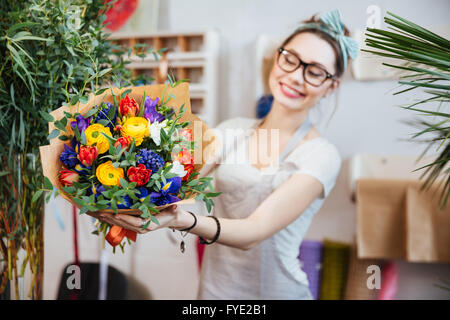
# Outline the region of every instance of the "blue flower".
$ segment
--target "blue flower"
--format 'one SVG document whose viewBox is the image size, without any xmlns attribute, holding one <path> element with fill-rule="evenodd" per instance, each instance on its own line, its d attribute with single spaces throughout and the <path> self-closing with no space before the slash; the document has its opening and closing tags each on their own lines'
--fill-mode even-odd
<svg viewBox="0 0 450 320">
<path fill-rule="evenodd" d="M 88 196 L 95 194 L 95 200 L 96 202 L 98 198 L 102 193 L 104 190 L 105 192 L 105 187 L 103 185 L 99 184 L 100 185 L 91 185 L 91 186 L 88 190 Z"/>
<path fill-rule="evenodd" d="M 152 173 L 156 173 L 159 169 L 159 168 L 163 167 L 165 162 L 164 161 L 161 156 L 150 150 L 148 150 L 144 148 L 139 151 L 137 155 L 139 158 L 137 161 L 138 164 L 144 164 L 147 169 L 151 169 Z"/>
<path fill-rule="evenodd" d="M 153 100 L 148 96 L 146 96 L 144 102 L 144 117 L 150 121 L 150 123 L 152 123 L 156 121 L 158 122 L 162 122 L 165 118 L 162 114 L 156 111 L 156 107 L 159 101 L 159 97 L 158 97 L 154 100 Z"/>
<path fill-rule="evenodd" d="M 79 162 L 78 157 L 77 159 L 77 154 L 73 148 L 65 144 L 64 146 L 64 150 L 61 154 L 59 158 L 62 163 L 69 169 L 73 169 Z"/>
<path fill-rule="evenodd" d="M 138 196 L 139 201 L 143 202 L 144 200 L 148 195 L 148 190 L 145 188 L 144 188 L 140 187 L 142 188 L 138 188 L 136 189 L 140 192 L 137 194 L 137 198 Z"/>
<path fill-rule="evenodd" d="M 79 174 L 82 175 L 89 175 L 91 173 L 92 167 L 93 166 L 86 166 L 80 163 L 77 163 L 73 169 Z"/>
<path fill-rule="evenodd" d="M 116 124 L 117 114 L 117 108 L 112 104 L 108 102 L 106 104 L 102 104 L 100 110 L 97 115 L 95 122 L 99 122 L 98 121 L 103 119 L 108 121 L 108 124 L 105 126 L 110 128 L 110 130 L 113 130 Z M 115 108 L 115 111 L 112 119 L 108 119 L 108 115 L 111 109 L 111 108 Z"/>
<path fill-rule="evenodd" d="M 121 197 L 121 199 L 116 202 L 117 204 L 117 208 L 120 209 L 129 209 L 131 206 L 132 201 L 128 195 Z"/>
<path fill-rule="evenodd" d="M 160 192 L 152 192 L 150 195 L 150 201 L 158 206 L 169 204 L 175 202 L 180 201 L 180 199 L 170 193 L 177 194 L 181 186 L 181 178 L 179 177 L 173 177 L 175 178 L 167 179 L 167 183 L 161 188 Z"/>
</svg>

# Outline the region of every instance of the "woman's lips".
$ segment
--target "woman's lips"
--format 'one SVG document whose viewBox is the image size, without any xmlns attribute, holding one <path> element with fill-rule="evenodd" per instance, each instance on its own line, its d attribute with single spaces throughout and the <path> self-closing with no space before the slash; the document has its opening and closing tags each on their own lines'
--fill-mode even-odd
<svg viewBox="0 0 450 320">
<path fill-rule="evenodd" d="M 280 89 L 282 93 L 286 96 L 290 98 L 296 99 L 305 97 L 305 95 L 296 90 L 289 86 L 285 84 L 280 82 Z"/>
</svg>

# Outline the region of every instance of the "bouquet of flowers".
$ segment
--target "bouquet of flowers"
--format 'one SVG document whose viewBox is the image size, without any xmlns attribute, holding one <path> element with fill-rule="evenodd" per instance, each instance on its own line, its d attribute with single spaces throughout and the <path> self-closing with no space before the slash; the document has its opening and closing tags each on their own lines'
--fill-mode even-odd
<svg viewBox="0 0 450 320">
<path fill-rule="evenodd" d="M 159 223 L 155 216 L 161 209 L 175 202 L 180 203 L 192 202 L 196 199 L 203 200 L 209 212 L 213 204 L 211 198 L 220 194 L 212 192 L 211 177 L 196 178 L 207 159 L 202 157 L 204 152 L 196 152 L 210 144 L 214 138 L 204 142 L 204 133 L 208 129 L 204 122 L 191 113 L 187 82 L 175 86 L 169 85 L 156 85 L 122 89 L 114 88 L 106 89 L 99 95 L 93 96 L 84 104 L 79 103 L 75 106 L 63 106 L 50 114 L 50 145 L 40 147 L 41 158 L 46 182 L 46 189 L 54 194 L 59 194 L 79 208 L 81 213 L 102 211 L 138 215 L 148 220 L 146 228 L 151 221 Z M 123 248 L 122 240 L 126 237 L 129 243 L 136 240 L 136 233 L 117 226 L 113 226 L 97 221 L 95 234 L 103 233 L 107 241 L 113 246 L 119 245 Z M 196 131 L 200 145 L 194 141 Z"/>
</svg>

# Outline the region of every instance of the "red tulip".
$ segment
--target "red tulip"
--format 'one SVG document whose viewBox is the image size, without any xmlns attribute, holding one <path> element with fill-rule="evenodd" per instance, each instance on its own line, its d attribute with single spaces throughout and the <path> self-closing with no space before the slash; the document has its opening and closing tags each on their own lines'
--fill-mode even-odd
<svg viewBox="0 0 450 320">
<path fill-rule="evenodd" d="M 126 136 L 127 137 L 122 137 L 118 138 L 114 145 L 116 148 L 120 145 L 122 149 L 124 149 L 128 150 L 132 140 L 131 139 L 130 137 Z"/>
<path fill-rule="evenodd" d="M 121 99 L 120 104 L 120 112 L 122 116 L 122 117 L 127 116 L 133 117 L 139 114 L 139 107 L 137 103 L 133 98 L 129 98 L 127 94 L 124 99 Z"/>
<path fill-rule="evenodd" d="M 96 146 L 81 146 L 79 151 L 78 158 L 83 165 L 88 167 L 92 165 L 97 158 L 98 156 L 98 151 Z"/>
<path fill-rule="evenodd" d="M 151 175 L 152 170 L 146 168 L 144 164 L 140 164 L 136 167 L 130 167 L 127 172 L 127 176 L 129 181 L 132 182 L 136 182 L 138 187 L 139 186 L 143 186 L 147 184 Z"/>
<path fill-rule="evenodd" d="M 72 186 L 73 184 L 73 182 L 78 182 L 79 175 L 75 172 L 67 169 L 64 169 L 59 172 L 59 176 L 58 178 L 60 182 L 63 186 Z"/>
</svg>

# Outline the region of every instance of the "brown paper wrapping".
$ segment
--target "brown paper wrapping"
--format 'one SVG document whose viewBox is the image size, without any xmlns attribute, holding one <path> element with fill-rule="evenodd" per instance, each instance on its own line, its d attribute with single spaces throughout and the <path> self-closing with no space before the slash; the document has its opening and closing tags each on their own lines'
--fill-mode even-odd
<svg viewBox="0 0 450 320">
<path fill-rule="evenodd" d="M 376 265 L 381 268 L 383 263 L 382 260 L 372 259 L 359 259 L 357 256 L 356 247 L 352 246 L 350 253 L 350 256 L 348 270 L 346 285 L 345 289 L 344 300 L 376 300 L 378 296 L 380 290 L 376 289 L 369 289 L 367 285 L 367 280 L 369 276 L 367 272 L 368 267 L 372 265 Z"/>
<path fill-rule="evenodd" d="M 357 248 L 359 258 L 390 259 L 404 259 L 416 262 L 450 262 L 450 207 L 443 211 L 439 209 L 439 192 L 436 188 L 432 188 L 428 191 L 419 191 L 423 182 L 419 180 L 364 179 L 359 179 L 357 183 L 357 217 L 356 226 Z"/>
<path fill-rule="evenodd" d="M 191 108 L 189 94 L 189 87 L 187 83 L 182 83 L 173 88 L 169 85 L 153 85 L 134 87 L 128 96 L 135 99 L 140 106 L 144 96 L 144 93 L 154 99 L 158 96 L 161 100 L 163 93 L 166 100 L 171 94 L 175 97 L 170 100 L 168 105 L 178 111 L 184 103 L 185 112 L 179 121 L 182 122 L 191 122 L 187 128 L 192 129 L 193 137 L 197 144 L 197 148 L 194 152 L 194 156 L 195 171 L 200 172 L 203 166 L 209 159 L 215 155 L 217 139 L 212 132 L 203 121 L 195 115 L 191 113 Z M 73 201 L 70 196 L 63 191 L 57 177 L 59 172 L 62 168 L 62 164 L 59 159 L 60 154 L 64 149 L 64 142 L 57 138 L 50 140 L 50 145 L 40 146 L 40 153 L 44 176 L 48 177 L 54 186 L 60 190 L 61 196 L 74 205 L 81 207 Z M 63 106 L 55 110 L 51 113 L 55 120 L 60 120 L 64 115 L 64 111 L 77 112 L 84 114 L 93 107 L 103 102 L 114 102 L 111 90 L 119 101 L 120 94 L 130 88 L 113 88 L 95 97 L 92 93 L 87 103 L 69 107 Z M 140 215 L 142 211 L 133 209 L 118 209 L 120 213 L 136 215 Z M 193 197 L 176 202 L 179 204 L 194 203 L 195 201 Z M 74 134 L 69 122 L 66 127 L 67 134 Z M 49 134 L 55 127 L 53 123 L 49 123 Z M 103 212 L 113 212 L 113 210 L 103 210 Z M 166 206 L 155 207 L 160 209 Z"/>
<path fill-rule="evenodd" d="M 438 202 L 439 194 L 433 194 L 433 191 L 420 191 L 418 186 L 408 186 L 406 196 L 407 244 L 408 261 L 419 262 L 435 262 L 450 263 L 450 206 L 447 205 L 446 209 L 441 210 Z"/>
</svg>

